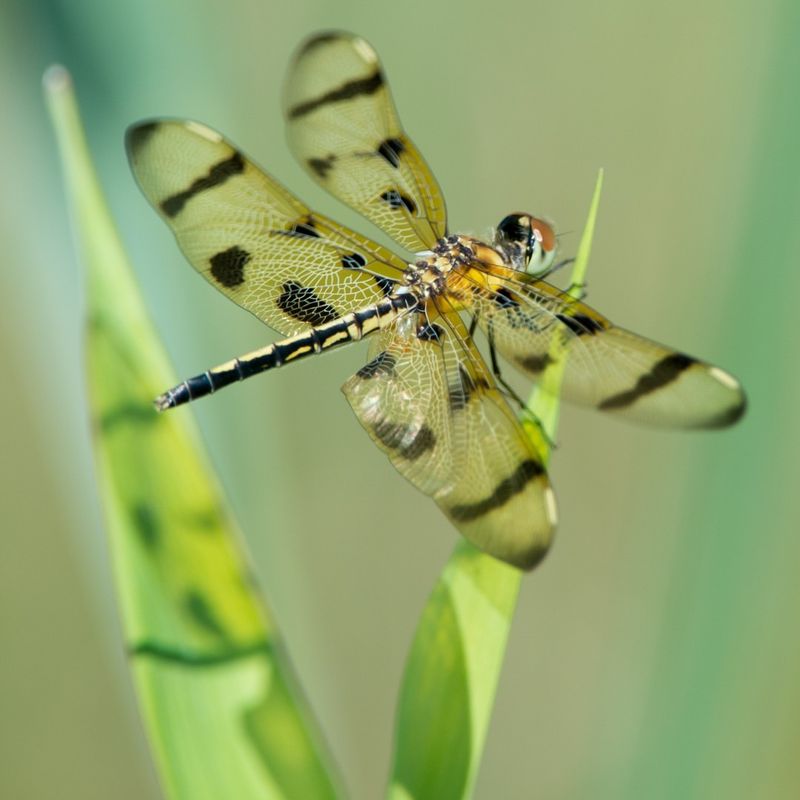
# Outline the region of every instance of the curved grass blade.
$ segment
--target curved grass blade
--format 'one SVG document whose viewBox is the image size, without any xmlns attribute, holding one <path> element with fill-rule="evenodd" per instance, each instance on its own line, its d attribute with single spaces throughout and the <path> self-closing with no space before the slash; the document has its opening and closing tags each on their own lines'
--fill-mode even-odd
<svg viewBox="0 0 800 800">
<path fill-rule="evenodd" d="M 166 796 L 179 800 L 327 799 L 339 796 L 324 747 L 294 678 L 270 614 L 257 591 L 233 521 L 205 457 L 195 428 L 188 414 L 157 415 L 151 398 L 176 381 L 146 313 L 91 165 L 69 76 L 63 68 L 53 67 L 45 76 L 46 97 L 57 136 L 76 233 L 86 271 L 88 304 L 87 370 L 98 477 L 104 504 L 127 643 L 140 704 Z"/>
<path fill-rule="evenodd" d="M 523 573 L 461 541 L 446 565 L 423 612 L 411 648 L 401 688 L 396 719 L 394 760 L 388 797 L 393 800 L 460 800 L 471 797 L 484 744 L 497 684 Z M 559 390 L 565 361 L 557 340 L 550 351 L 553 359 L 527 404 L 547 433 L 546 438 L 534 424 L 526 423 L 526 428 L 546 460 L 556 432 L 559 407 Z M 572 274 L 572 297 L 578 297 L 585 281 L 603 178 L 600 170 Z"/>
</svg>

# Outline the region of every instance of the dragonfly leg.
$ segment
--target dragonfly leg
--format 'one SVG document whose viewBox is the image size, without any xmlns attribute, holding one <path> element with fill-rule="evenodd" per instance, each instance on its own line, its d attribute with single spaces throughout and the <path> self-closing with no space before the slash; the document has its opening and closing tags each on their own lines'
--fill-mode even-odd
<svg viewBox="0 0 800 800">
<path fill-rule="evenodd" d="M 504 378 L 499 364 L 492 330 L 490 325 L 487 334 L 492 372 L 496 381 L 508 398 L 516 404 L 522 417 L 537 428 L 542 438 L 548 445 L 551 450 L 557 447 L 537 415 L 533 413 L 526 403 Z"/>
</svg>

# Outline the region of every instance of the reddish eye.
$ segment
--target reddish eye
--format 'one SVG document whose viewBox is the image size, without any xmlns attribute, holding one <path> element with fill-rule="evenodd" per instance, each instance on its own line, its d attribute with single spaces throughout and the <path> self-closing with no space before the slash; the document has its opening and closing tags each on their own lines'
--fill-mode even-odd
<svg viewBox="0 0 800 800">
<path fill-rule="evenodd" d="M 543 220 L 531 216 L 531 227 L 536 238 L 540 243 L 544 253 L 550 253 L 554 251 L 556 247 L 556 235 L 551 225 Z"/>
</svg>

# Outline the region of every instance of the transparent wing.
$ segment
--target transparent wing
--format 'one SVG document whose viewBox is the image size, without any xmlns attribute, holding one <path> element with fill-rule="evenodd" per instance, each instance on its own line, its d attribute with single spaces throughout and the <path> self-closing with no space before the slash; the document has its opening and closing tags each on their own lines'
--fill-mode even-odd
<svg viewBox="0 0 800 800">
<path fill-rule="evenodd" d="M 197 123 L 186 121 L 149 121 L 132 126 L 125 137 L 130 166 L 143 193 L 172 229 L 184 254 L 199 273 L 227 296 L 284 335 L 289 335 L 311 326 L 322 324 L 353 310 L 375 302 L 391 292 L 407 264 L 377 244 L 313 212 L 214 131 Z"/>
<path fill-rule="evenodd" d="M 561 391 L 564 400 L 591 407 L 638 422 L 656 426 L 684 428 L 712 428 L 728 426 L 740 418 L 745 408 L 745 398 L 740 385 L 732 376 L 720 369 L 613 325 L 605 318 L 584 304 L 570 299 L 554 287 L 513 270 L 491 267 L 491 288 L 473 286 L 473 306 L 480 324 L 501 355 L 524 372 L 536 379 L 550 362 L 555 339 L 565 346 L 567 358 Z"/>
<path fill-rule="evenodd" d="M 362 425 L 399 471 L 420 490 L 431 496 L 465 537 L 487 553 L 521 568 L 530 569 L 542 558 L 548 548 L 555 523 L 555 504 L 542 460 L 494 384 L 457 315 L 449 315 L 431 323 L 415 314 L 373 338 L 369 363 L 345 383 L 343 391 Z"/>
<path fill-rule="evenodd" d="M 289 144 L 297 159 L 320 185 L 383 229 L 397 242 L 414 253 L 428 249 L 446 233 L 446 210 L 440 188 L 415 146 L 402 129 L 376 53 L 365 40 L 348 33 L 332 32 L 315 36 L 302 45 L 292 63 L 287 78 L 284 103 Z"/>
</svg>

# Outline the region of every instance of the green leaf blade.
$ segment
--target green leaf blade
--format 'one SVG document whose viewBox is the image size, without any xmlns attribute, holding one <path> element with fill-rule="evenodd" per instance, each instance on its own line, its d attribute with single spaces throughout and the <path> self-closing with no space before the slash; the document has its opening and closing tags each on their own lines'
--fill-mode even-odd
<svg viewBox="0 0 800 800">
<path fill-rule="evenodd" d="M 223 796 L 246 800 L 306 798 L 324 800 L 341 796 L 322 740 L 296 682 L 269 610 L 259 595 L 234 522 L 201 447 L 198 433 L 188 413 L 156 414 L 151 399 L 176 380 L 149 320 L 93 170 L 68 74 L 61 68 L 51 68 L 45 78 L 46 94 L 61 153 L 71 209 L 87 277 L 87 373 L 98 477 L 105 509 L 126 640 L 143 715 L 166 796 L 179 800 L 215 800 Z"/>
</svg>

